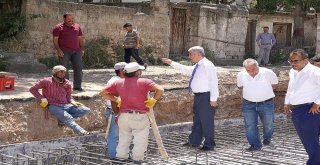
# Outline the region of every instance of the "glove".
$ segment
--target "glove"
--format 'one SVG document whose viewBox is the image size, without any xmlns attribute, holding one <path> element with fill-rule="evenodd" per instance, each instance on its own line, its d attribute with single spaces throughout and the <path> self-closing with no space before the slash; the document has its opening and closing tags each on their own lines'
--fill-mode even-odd
<svg viewBox="0 0 320 165">
<path fill-rule="evenodd" d="M 71 101 L 71 104 L 75 106 L 84 106 L 82 103 L 74 101 Z"/>
<path fill-rule="evenodd" d="M 145 101 L 146 105 L 146 107 L 150 108 L 154 107 L 154 106 L 157 101 L 157 100 L 153 98 L 149 98 L 149 99 Z"/>
<path fill-rule="evenodd" d="M 44 108 L 47 107 L 48 103 L 48 100 L 46 98 L 42 98 L 41 101 L 40 106 Z"/>
<path fill-rule="evenodd" d="M 120 95 L 119 98 L 118 96 L 116 100 L 117 106 L 119 109 L 121 106 L 121 100 Z"/>
</svg>

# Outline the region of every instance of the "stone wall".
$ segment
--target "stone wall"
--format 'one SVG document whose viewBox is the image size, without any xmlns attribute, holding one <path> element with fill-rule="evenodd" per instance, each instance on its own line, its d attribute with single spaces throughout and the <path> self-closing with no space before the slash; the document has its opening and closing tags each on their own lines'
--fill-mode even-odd
<svg viewBox="0 0 320 165">
<path fill-rule="evenodd" d="M 75 21 L 81 25 L 86 40 L 89 40 L 101 37 L 106 37 L 110 39 L 111 44 L 119 44 L 123 39 L 125 33 L 122 29 L 123 24 L 130 21 L 134 27 L 140 31 L 142 41 L 145 46 L 151 45 L 154 49 L 155 54 L 162 56 L 168 52 L 169 39 L 170 29 L 169 31 L 168 2 L 167 0 L 155 0 L 151 2 L 151 6 L 152 10 L 151 14 L 140 13 L 134 8 L 98 5 L 78 3 L 56 2 L 48 0 L 28 0 L 24 1 L 23 10 L 27 16 L 33 18 L 27 20 L 27 28 L 22 38 L 26 48 L 26 52 L 34 54 L 37 58 L 55 55 L 55 51 L 52 42 L 52 29 L 54 25 L 63 21 L 62 15 L 66 12 L 73 12 L 75 15 Z"/>
<path fill-rule="evenodd" d="M 246 15 L 239 14 L 235 9 L 231 10 L 230 6 L 225 6 L 219 5 L 215 7 L 201 6 L 200 10 L 198 35 L 199 37 L 198 42 L 204 45 L 208 45 L 208 47 L 216 52 L 218 58 L 235 58 L 231 56 L 236 56 L 237 60 L 239 55 L 242 58 L 244 54 L 244 46 L 245 38 L 242 32 L 246 33 L 246 25 L 247 27 Z M 239 23 L 245 24 L 240 29 L 235 27 L 239 27 Z"/>
<path fill-rule="evenodd" d="M 320 53 L 320 14 L 317 14 L 317 21 L 316 36 L 316 46 L 317 44 L 316 49 L 316 54 L 319 55 Z"/>
<path fill-rule="evenodd" d="M 189 12 L 187 15 L 187 28 L 189 32 L 188 34 L 187 48 L 196 45 L 200 45 L 207 46 L 208 49 L 214 51 L 216 54 L 215 58 L 226 59 L 241 59 L 244 54 L 245 38 L 247 27 L 247 23 L 248 11 L 240 7 L 225 5 L 203 4 L 195 3 L 186 7 L 186 5 L 182 3 L 175 6 L 180 6 L 184 5 L 188 10 Z"/>
</svg>

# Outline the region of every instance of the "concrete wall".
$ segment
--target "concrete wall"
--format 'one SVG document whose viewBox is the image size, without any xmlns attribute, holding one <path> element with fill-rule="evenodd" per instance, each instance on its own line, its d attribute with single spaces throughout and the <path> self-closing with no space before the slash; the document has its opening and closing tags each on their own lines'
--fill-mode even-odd
<svg viewBox="0 0 320 165">
<path fill-rule="evenodd" d="M 80 3 L 79 4 L 75 3 L 57 2 L 46 0 L 26 0 L 23 8 L 27 16 L 41 15 L 40 17 L 36 17 L 27 21 L 27 28 L 23 37 L 23 42 L 26 47 L 26 51 L 34 54 L 37 58 L 51 56 L 55 54 L 52 42 L 52 28 L 54 25 L 63 21 L 62 16 L 65 12 L 69 11 L 75 13 L 75 21 L 81 25 L 86 40 L 89 40 L 104 36 L 110 39 L 111 44 L 117 44 L 122 41 L 125 33 L 122 29 L 123 24 L 127 22 L 133 23 L 134 28 L 137 28 L 140 32 L 144 46 L 151 45 L 155 48 L 155 53 L 160 56 L 166 54 L 168 50 L 170 29 L 169 31 L 168 2 L 167 0 L 156 0 L 151 2 L 152 9 L 152 13 L 148 15 L 143 13 L 139 13 L 136 9 L 132 8 L 119 7 L 99 5 L 91 5 Z"/>
<path fill-rule="evenodd" d="M 291 16 L 287 15 L 266 15 L 250 14 L 249 17 L 249 19 L 256 20 L 257 22 L 256 32 L 256 36 L 258 36 L 258 34 L 263 32 L 263 28 L 264 26 L 268 26 L 269 28 L 269 32 L 273 33 L 273 23 L 291 23 L 293 26 L 293 20 Z M 259 48 L 257 44 L 255 44 L 255 54 L 259 54 Z"/>
<path fill-rule="evenodd" d="M 266 14 L 262 15 L 258 14 L 249 14 L 249 19 L 257 21 L 256 36 L 260 33 L 263 32 L 263 27 L 265 26 L 269 26 L 269 32 L 273 32 L 273 24 L 276 23 L 288 23 L 292 24 L 292 29 L 293 27 L 294 21 L 291 15 L 289 14 L 280 14 L 270 15 Z M 319 18 L 317 22 L 317 18 L 310 16 L 305 19 L 304 29 L 305 41 L 305 46 L 310 47 L 320 47 L 320 45 L 316 43 L 316 39 L 319 34 L 317 36 L 317 27 L 319 27 Z M 259 48 L 257 44 L 256 45 L 255 50 L 255 54 L 259 54 Z M 293 28 L 292 31 L 293 33 Z"/>
</svg>

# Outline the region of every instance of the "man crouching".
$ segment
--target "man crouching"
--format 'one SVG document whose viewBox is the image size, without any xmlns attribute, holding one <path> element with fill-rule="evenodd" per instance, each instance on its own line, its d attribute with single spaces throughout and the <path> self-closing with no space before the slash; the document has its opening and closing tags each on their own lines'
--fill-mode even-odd
<svg viewBox="0 0 320 165">
<path fill-rule="evenodd" d="M 61 122 L 65 124 L 69 127 L 75 132 L 80 135 L 85 135 L 89 133 L 85 130 L 74 121 L 74 118 L 78 118 L 83 116 L 89 113 L 90 109 L 79 102 L 74 101 L 71 95 L 72 89 L 71 84 L 69 80 L 65 79 L 66 71 L 66 67 L 58 65 L 53 68 L 52 72 L 53 76 L 44 78 L 39 81 L 33 86 L 28 90 L 41 102 L 40 105 L 41 107 L 46 108 Z M 39 89 L 42 89 L 42 94 L 39 93 Z"/>
</svg>

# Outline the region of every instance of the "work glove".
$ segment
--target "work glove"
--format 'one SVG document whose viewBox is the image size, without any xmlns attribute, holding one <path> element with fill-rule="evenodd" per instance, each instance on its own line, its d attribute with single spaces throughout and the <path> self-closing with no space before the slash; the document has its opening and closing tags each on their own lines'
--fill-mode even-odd
<svg viewBox="0 0 320 165">
<path fill-rule="evenodd" d="M 40 106 L 44 108 L 47 107 L 48 103 L 48 100 L 46 98 L 42 98 L 40 104 Z"/>
<path fill-rule="evenodd" d="M 75 106 L 85 106 L 81 103 L 73 100 L 72 102 L 71 100 L 71 104 Z"/>
<path fill-rule="evenodd" d="M 121 106 L 121 100 L 120 95 L 119 98 L 118 96 L 116 100 L 117 106 L 119 109 Z"/>
<path fill-rule="evenodd" d="M 154 106 L 157 101 L 157 100 L 153 98 L 149 98 L 149 99 L 145 101 L 146 105 L 146 107 L 150 108 L 154 107 Z"/>
</svg>

